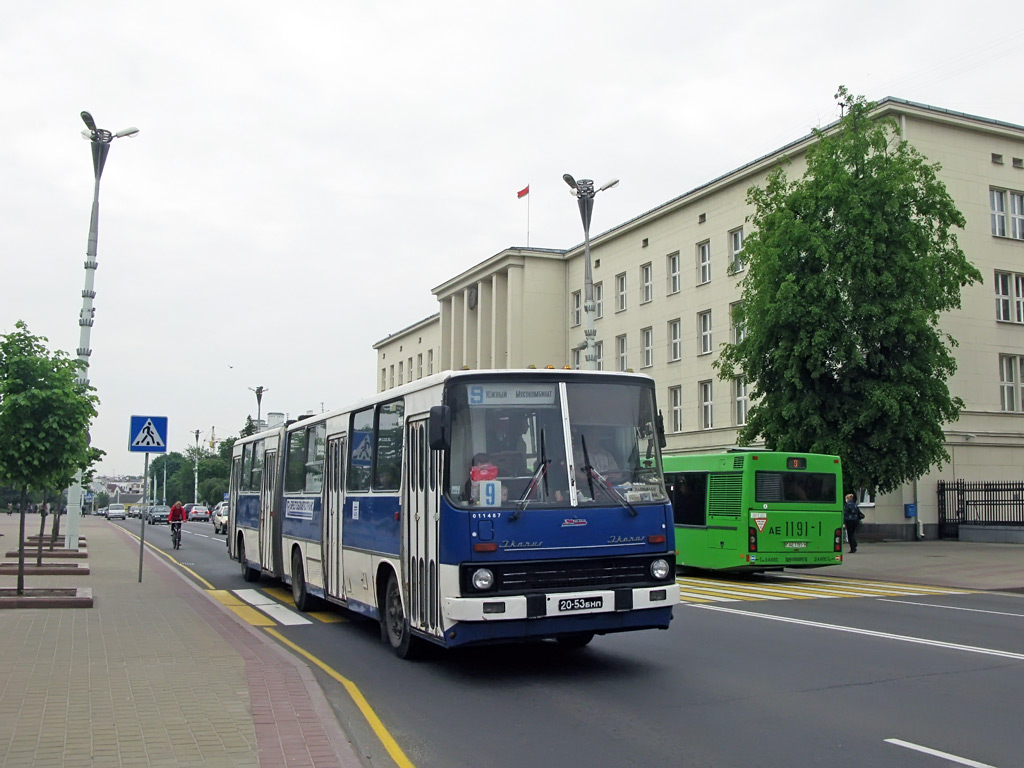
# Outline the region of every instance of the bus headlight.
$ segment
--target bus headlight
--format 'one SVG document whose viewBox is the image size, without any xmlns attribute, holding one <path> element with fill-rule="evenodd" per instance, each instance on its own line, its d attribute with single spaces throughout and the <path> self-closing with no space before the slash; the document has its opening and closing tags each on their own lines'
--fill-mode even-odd
<svg viewBox="0 0 1024 768">
<path fill-rule="evenodd" d="M 484 568 L 480 568 L 473 573 L 472 578 L 472 584 L 474 588 L 480 591 L 490 589 L 494 584 L 494 576 L 491 570 Z"/>
<path fill-rule="evenodd" d="M 650 572 L 653 578 L 657 580 L 662 580 L 668 577 L 670 570 L 669 563 L 664 559 L 657 559 L 650 564 Z"/>
</svg>

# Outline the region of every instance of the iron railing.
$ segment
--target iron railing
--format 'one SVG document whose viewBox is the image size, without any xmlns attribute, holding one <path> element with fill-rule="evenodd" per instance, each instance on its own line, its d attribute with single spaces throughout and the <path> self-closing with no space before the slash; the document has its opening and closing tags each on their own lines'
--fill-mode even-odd
<svg viewBox="0 0 1024 768">
<path fill-rule="evenodd" d="M 1024 527 L 1024 481 L 1005 482 L 985 481 L 971 482 L 960 480 L 949 482 L 940 480 L 937 486 L 938 506 L 939 538 L 958 538 L 960 525 L 977 525 L 1011 527 Z"/>
</svg>

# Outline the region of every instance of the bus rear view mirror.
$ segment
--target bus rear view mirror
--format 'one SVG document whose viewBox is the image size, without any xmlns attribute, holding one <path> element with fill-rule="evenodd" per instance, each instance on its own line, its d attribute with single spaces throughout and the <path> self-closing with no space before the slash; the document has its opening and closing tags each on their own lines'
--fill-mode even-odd
<svg viewBox="0 0 1024 768">
<path fill-rule="evenodd" d="M 451 414 L 449 405 L 431 406 L 428 424 L 428 432 L 430 448 L 434 450 L 446 450 L 450 448 Z"/>
</svg>

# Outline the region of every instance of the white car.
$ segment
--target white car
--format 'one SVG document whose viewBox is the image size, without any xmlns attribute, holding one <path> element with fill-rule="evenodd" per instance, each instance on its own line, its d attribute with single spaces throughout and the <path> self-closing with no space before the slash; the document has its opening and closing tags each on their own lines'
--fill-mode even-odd
<svg viewBox="0 0 1024 768">
<path fill-rule="evenodd" d="M 211 520 L 211 512 L 207 506 L 200 504 L 192 504 L 190 505 L 186 505 L 187 515 L 187 520 L 190 521 L 196 520 L 207 521 Z"/>
<path fill-rule="evenodd" d="M 118 503 L 111 503 L 108 507 L 106 517 L 109 519 L 126 519 L 125 505 Z"/>
<path fill-rule="evenodd" d="M 212 515 L 212 520 L 215 534 L 227 534 L 228 503 L 225 500 L 215 505 Z"/>
</svg>

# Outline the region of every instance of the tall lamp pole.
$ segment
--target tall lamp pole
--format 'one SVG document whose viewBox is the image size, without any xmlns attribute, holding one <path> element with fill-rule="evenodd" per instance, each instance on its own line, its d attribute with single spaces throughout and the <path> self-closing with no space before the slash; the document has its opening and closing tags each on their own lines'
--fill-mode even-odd
<svg viewBox="0 0 1024 768">
<path fill-rule="evenodd" d="M 258 408 L 258 414 L 256 424 L 256 428 L 257 432 L 262 431 L 261 418 L 261 403 L 263 394 L 269 390 L 260 385 L 255 388 L 250 388 L 250 390 L 254 392 L 256 396 Z"/>
<path fill-rule="evenodd" d="M 200 451 L 199 444 L 200 430 L 195 430 L 195 439 L 196 443 L 195 458 L 194 489 L 194 503 L 198 503 L 198 477 L 199 459 Z"/>
<path fill-rule="evenodd" d="M 585 352 L 585 370 L 597 370 L 595 315 L 594 288 L 591 263 L 589 231 L 596 193 L 617 186 L 620 180 L 615 179 L 606 183 L 595 190 L 593 181 L 589 179 L 576 180 L 569 174 L 564 174 L 563 179 L 568 185 L 577 199 L 584 230 L 585 262 L 584 291 L 584 341 L 576 348 Z"/>
<path fill-rule="evenodd" d="M 82 292 L 83 303 L 79 318 L 80 332 L 80 342 L 77 351 L 78 358 L 83 364 L 79 370 L 78 379 L 80 383 L 88 384 L 88 366 L 91 350 L 89 346 L 91 329 L 94 319 L 93 301 L 95 297 L 94 283 L 97 249 L 99 206 L 98 202 L 101 177 L 111 142 L 116 138 L 137 136 L 138 128 L 131 127 L 113 133 L 108 130 L 98 128 L 90 112 L 83 111 L 80 116 L 88 129 L 82 131 L 83 138 L 90 141 L 93 160 L 95 181 L 85 268 L 85 286 Z M 68 491 L 66 549 L 79 549 L 79 530 L 83 501 L 82 473 L 78 471 Z"/>
</svg>

